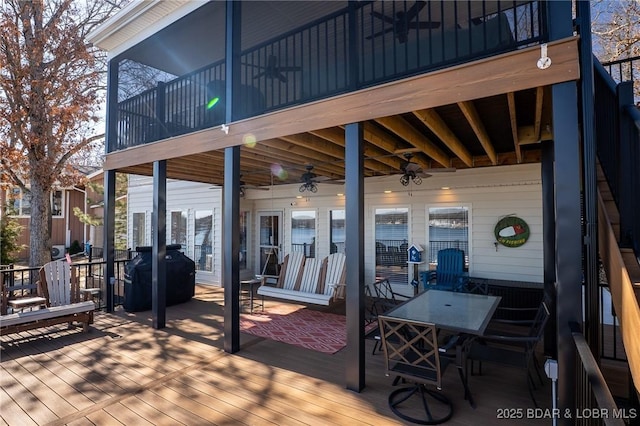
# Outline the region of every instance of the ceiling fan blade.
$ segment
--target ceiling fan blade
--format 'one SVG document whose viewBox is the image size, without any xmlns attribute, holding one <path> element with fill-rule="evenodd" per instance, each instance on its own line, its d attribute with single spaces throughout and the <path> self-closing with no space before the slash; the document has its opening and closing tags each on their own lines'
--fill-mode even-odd
<svg viewBox="0 0 640 426">
<path fill-rule="evenodd" d="M 405 17 L 407 20 L 411 20 L 418 15 L 418 14 L 426 4 L 426 1 L 416 1 L 416 3 L 405 13 Z"/>
<path fill-rule="evenodd" d="M 408 24 L 408 27 L 412 29 L 436 29 L 440 27 L 440 22 L 428 21 L 423 21 L 421 22 L 412 22 Z"/>
<path fill-rule="evenodd" d="M 456 172 L 457 169 L 455 168 L 446 168 L 442 167 L 444 168 L 433 168 L 423 169 L 423 172 L 434 173 L 445 173 Z"/>
<path fill-rule="evenodd" d="M 380 19 L 387 23 L 393 24 L 394 23 L 394 19 L 393 18 L 376 11 L 372 11 L 370 14 L 372 16 Z"/>
<path fill-rule="evenodd" d="M 261 77 L 266 76 L 266 71 L 263 71 L 259 73 L 254 76 L 254 79 L 257 79 Z"/>
<path fill-rule="evenodd" d="M 277 75 L 277 77 L 282 83 L 286 83 L 288 82 L 288 78 L 283 74 L 279 72 Z"/>
<path fill-rule="evenodd" d="M 283 66 L 285 67 L 280 67 L 277 69 L 281 72 L 288 72 L 301 71 L 302 69 L 302 67 L 296 66 Z"/>
<path fill-rule="evenodd" d="M 368 40 L 376 37 L 393 31 L 393 27 L 391 27 L 384 30 L 378 32 L 366 37 Z"/>
</svg>

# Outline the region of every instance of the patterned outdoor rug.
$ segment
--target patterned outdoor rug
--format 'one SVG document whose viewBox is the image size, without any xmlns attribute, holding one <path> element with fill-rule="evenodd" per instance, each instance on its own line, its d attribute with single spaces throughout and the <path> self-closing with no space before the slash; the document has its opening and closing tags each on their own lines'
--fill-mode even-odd
<svg viewBox="0 0 640 426">
<path fill-rule="evenodd" d="M 274 311 L 257 314 L 242 314 L 240 321 L 241 331 L 257 336 L 290 344 L 325 353 L 333 354 L 346 346 L 346 317 L 339 315 L 302 308 L 292 312 Z"/>
</svg>

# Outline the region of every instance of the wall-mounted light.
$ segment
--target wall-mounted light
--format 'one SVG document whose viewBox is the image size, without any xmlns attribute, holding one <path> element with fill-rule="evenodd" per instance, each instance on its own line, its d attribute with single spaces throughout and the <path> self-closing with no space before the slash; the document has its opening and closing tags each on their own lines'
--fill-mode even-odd
<svg viewBox="0 0 640 426">
<path fill-rule="evenodd" d="M 304 197 L 301 195 L 297 195 L 296 197 L 297 199 L 301 199 Z"/>
<path fill-rule="evenodd" d="M 451 188 L 447 186 L 444 186 L 440 188 L 443 190 L 448 190 Z"/>
<path fill-rule="evenodd" d="M 337 193 L 337 196 L 341 197 L 345 195 L 342 193 Z"/>
<path fill-rule="evenodd" d="M 389 194 L 393 192 L 390 190 L 384 190 L 385 195 L 386 194 Z"/>
</svg>

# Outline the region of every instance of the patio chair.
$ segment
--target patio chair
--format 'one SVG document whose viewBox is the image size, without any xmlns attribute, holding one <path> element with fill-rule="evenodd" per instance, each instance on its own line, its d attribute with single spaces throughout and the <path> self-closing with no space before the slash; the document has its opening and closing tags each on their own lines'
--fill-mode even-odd
<svg viewBox="0 0 640 426">
<path fill-rule="evenodd" d="M 89 330 L 89 326 L 93 321 L 93 314 L 95 306 L 93 301 L 82 301 L 79 285 L 75 270 L 65 259 L 46 263 L 39 271 L 40 278 L 39 283 L 40 292 L 46 300 L 46 307 L 38 310 L 3 315 L 0 319 L 0 334 L 8 334 L 67 322 L 70 328 L 75 321 L 81 323 L 85 332 Z"/>
<path fill-rule="evenodd" d="M 373 287 L 375 292 L 375 296 L 380 300 L 387 306 L 392 306 L 397 305 L 411 298 L 410 297 L 393 291 L 392 286 L 388 279 L 384 278 L 386 279 L 381 279 L 374 282 Z"/>
<path fill-rule="evenodd" d="M 467 361 L 471 362 L 472 374 L 475 361 L 480 361 L 479 370 L 481 374 L 481 362 L 484 361 L 518 367 L 522 367 L 525 371 L 528 390 L 535 407 L 539 407 L 532 391 L 536 388 L 532 375 L 532 370 L 534 370 L 542 384 L 542 378 L 536 357 L 535 350 L 543 335 L 545 326 L 550 314 L 547 304 L 548 300 L 543 300 L 527 333 L 523 335 L 510 333 L 493 334 L 491 330 L 487 331 L 485 335 L 479 337 L 472 342 L 467 354 Z"/>
<path fill-rule="evenodd" d="M 404 319 L 382 316 L 378 316 L 381 335 L 381 344 L 384 352 L 385 374 L 410 383 L 410 386 L 404 386 L 391 392 L 388 398 L 388 402 L 392 412 L 402 419 L 410 422 L 422 424 L 439 424 L 445 422 L 451 418 L 453 411 L 452 403 L 447 396 L 439 392 L 442 388 L 442 375 L 452 360 L 448 358 L 441 358 L 439 353 L 435 325 Z M 420 406 L 423 410 L 412 409 L 412 403 L 402 404 L 414 396 L 418 396 L 421 402 Z M 429 384 L 437 389 L 432 389 Z"/>
<path fill-rule="evenodd" d="M 374 346 L 372 350 L 372 355 L 376 355 L 376 350 L 380 348 L 381 338 L 378 323 L 378 316 L 394 308 L 397 304 L 377 297 L 372 293 L 371 286 L 367 285 L 364 288 L 365 310 L 365 339 L 374 340 Z"/>
<path fill-rule="evenodd" d="M 424 290 L 435 289 L 453 291 L 460 291 L 466 285 L 467 277 L 464 270 L 465 259 L 463 250 L 454 248 L 448 248 L 438 251 L 437 257 L 436 271 L 424 271 L 420 273 L 423 284 Z"/>
</svg>

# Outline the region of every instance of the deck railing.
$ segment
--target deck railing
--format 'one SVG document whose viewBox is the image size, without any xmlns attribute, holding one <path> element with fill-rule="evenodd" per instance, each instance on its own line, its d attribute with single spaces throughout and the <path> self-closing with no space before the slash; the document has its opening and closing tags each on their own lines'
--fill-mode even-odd
<svg viewBox="0 0 640 426">
<path fill-rule="evenodd" d="M 577 323 L 571 323 L 570 326 L 573 339 L 578 355 L 577 372 L 576 377 L 579 384 L 575 387 L 579 392 L 576 396 L 576 412 L 571 414 L 578 425 L 594 425 L 621 426 L 626 425 L 625 419 L 635 418 L 635 412 L 629 412 L 618 408 L 596 361 Z"/>
<path fill-rule="evenodd" d="M 482 2 L 473 0 L 457 1 L 427 1 L 420 12 L 433 25 L 403 27 L 402 20 L 388 19 L 411 11 L 416 3 L 391 1 L 359 2 L 293 30 L 239 52 L 239 81 L 233 89 L 233 121 L 305 103 L 502 53 L 541 42 L 546 39 L 544 2 L 534 1 L 518 2 L 508 1 Z M 175 79 L 160 83 L 154 88 L 118 103 L 118 138 L 109 145 L 109 152 L 219 125 L 225 122 L 225 64 L 223 60 Z"/>
<path fill-rule="evenodd" d="M 595 118 L 596 140 L 598 157 L 620 215 L 620 247 L 633 248 L 640 257 L 640 217 L 637 213 L 640 209 L 640 197 L 634 196 L 640 186 L 640 168 L 636 165 L 640 164 L 640 110 L 634 104 L 633 81 L 629 80 L 617 83 L 600 63 L 595 59 Z M 617 61 L 614 65 L 606 65 L 616 76 L 634 78 L 634 73 L 616 72 L 616 69 L 627 69 L 626 62 Z M 638 58 L 631 58 L 628 63 L 638 65 Z"/>
</svg>

